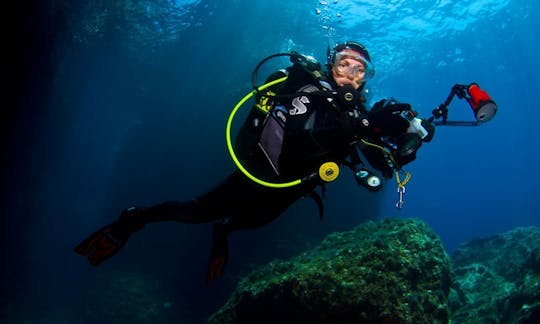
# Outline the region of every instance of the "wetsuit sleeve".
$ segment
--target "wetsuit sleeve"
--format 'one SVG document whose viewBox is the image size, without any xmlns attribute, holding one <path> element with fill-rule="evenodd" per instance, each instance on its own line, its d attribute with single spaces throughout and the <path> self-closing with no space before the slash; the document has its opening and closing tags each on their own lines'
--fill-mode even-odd
<svg viewBox="0 0 540 324">
<path fill-rule="evenodd" d="M 421 137 L 420 130 L 411 126 L 416 115 L 410 104 L 397 102 L 393 99 L 378 101 L 366 116 L 369 125 L 368 130 L 362 138 L 371 144 L 362 145 L 362 153 L 368 160 L 372 166 L 382 171 L 385 176 L 391 176 L 391 168 L 399 168 L 415 160 L 416 156 L 416 151 L 420 148 L 423 141 L 429 141 L 430 137 L 427 136 Z M 394 159 L 392 163 L 385 156 L 384 151 L 376 146 L 383 147 L 392 154 Z M 426 130 L 427 134 L 431 135 L 429 130 Z M 392 165 L 393 162 L 398 165 Z"/>
<path fill-rule="evenodd" d="M 363 113 L 358 110 L 353 111 L 345 112 L 343 118 L 347 120 L 350 128 L 349 132 L 351 132 L 354 137 L 364 137 L 372 135 L 372 131 L 371 126 L 369 115 L 367 113 Z M 342 124 L 348 124 L 343 122 Z"/>
</svg>

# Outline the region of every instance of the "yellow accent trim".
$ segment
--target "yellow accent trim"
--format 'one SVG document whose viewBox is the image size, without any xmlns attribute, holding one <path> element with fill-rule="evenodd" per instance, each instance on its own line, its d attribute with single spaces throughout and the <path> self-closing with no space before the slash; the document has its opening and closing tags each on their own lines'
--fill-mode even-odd
<svg viewBox="0 0 540 324">
<path fill-rule="evenodd" d="M 259 91 L 280 83 L 285 81 L 288 77 L 286 76 L 270 82 L 263 85 L 256 90 L 253 90 L 241 99 L 232 110 L 228 118 L 226 126 L 226 141 L 228 150 L 234 162 L 240 171 L 250 179 L 255 182 L 261 185 L 274 188 L 282 188 L 291 187 L 299 184 L 303 181 L 299 179 L 290 182 L 282 183 L 275 183 L 267 182 L 263 180 L 259 179 L 253 175 L 246 169 L 242 165 L 234 152 L 231 139 L 231 127 L 234 117 L 237 112 L 244 104 L 247 101 L 255 94 Z"/>
<path fill-rule="evenodd" d="M 390 151 L 384 147 L 367 141 L 363 139 L 360 139 L 363 144 L 374 147 L 379 149 L 383 151 L 388 154 L 394 165 L 395 166 L 397 166 L 397 164 L 394 157 Z"/>
<path fill-rule="evenodd" d="M 338 165 L 334 162 L 326 162 L 321 165 L 319 169 L 319 175 L 322 180 L 328 182 L 334 181 L 339 175 L 339 169 Z"/>
<path fill-rule="evenodd" d="M 262 96 L 255 106 L 260 110 L 265 113 L 268 113 L 272 106 L 273 105 L 269 105 L 268 102 L 269 101 L 271 96 L 275 96 L 277 94 L 271 91 L 267 91 L 265 95 Z"/>
<path fill-rule="evenodd" d="M 410 172 L 406 171 L 404 171 L 405 173 L 405 178 L 402 182 L 399 175 L 399 173 L 397 170 L 395 171 L 396 179 L 397 183 L 399 188 L 403 188 L 410 180 L 412 176 Z"/>
</svg>

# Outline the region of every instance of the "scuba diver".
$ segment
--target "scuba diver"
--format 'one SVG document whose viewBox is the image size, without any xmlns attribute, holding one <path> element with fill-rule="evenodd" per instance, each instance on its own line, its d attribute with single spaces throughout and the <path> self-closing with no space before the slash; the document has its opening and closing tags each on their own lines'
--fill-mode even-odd
<svg viewBox="0 0 540 324">
<path fill-rule="evenodd" d="M 323 200 L 316 190 L 320 186 L 324 195 L 324 184 L 336 178 L 342 165 L 349 167 L 359 183 L 371 191 L 377 191 L 383 186 L 379 176 L 390 178 L 404 166 L 414 160 L 421 145 L 434 137 L 434 125 L 428 120 L 419 118 L 410 105 L 392 100 L 380 100 L 369 111 L 363 91 L 366 82 L 376 73 L 368 51 L 361 43 L 349 41 L 328 49 L 326 69 L 312 57 L 295 52 L 275 54 L 260 62 L 253 74 L 255 101 L 235 140 L 235 145 L 229 147 L 238 169 L 212 190 L 189 201 L 170 201 L 147 207 L 132 207 L 123 211 L 117 220 L 101 228 L 79 244 L 74 251 L 87 258 L 92 265 L 98 265 L 118 252 L 133 233 L 154 222 L 172 221 L 189 224 L 214 223 L 212 245 L 206 278 L 207 284 L 223 274 L 228 258 L 227 236 L 236 230 L 257 228 L 271 222 L 283 213 L 289 206 L 302 197 L 312 197 L 318 205 L 320 217 L 323 213 Z M 269 75 L 264 87 L 255 86 L 257 69 L 269 58 L 287 55 L 293 65 Z"/>
</svg>

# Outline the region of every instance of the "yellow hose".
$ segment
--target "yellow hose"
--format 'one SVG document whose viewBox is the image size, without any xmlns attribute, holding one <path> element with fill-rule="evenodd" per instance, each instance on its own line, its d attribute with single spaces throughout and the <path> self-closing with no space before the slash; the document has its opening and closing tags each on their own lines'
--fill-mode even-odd
<svg viewBox="0 0 540 324">
<path fill-rule="evenodd" d="M 259 179 L 253 175 L 246 169 L 243 166 L 238 159 L 235 153 L 232 145 L 231 136 L 231 127 L 233 119 L 237 112 L 251 97 L 258 92 L 257 90 L 253 90 L 241 99 L 236 105 L 231 112 L 227 121 L 226 130 L 226 141 L 228 150 L 235 164 L 242 173 L 250 179 L 255 182 L 261 185 L 274 188 L 284 188 L 294 186 L 299 184 L 303 181 L 300 179 L 289 182 L 281 183 L 275 183 L 269 182 Z M 283 77 L 265 84 L 258 88 L 259 91 L 267 88 L 285 81 L 287 78 L 287 76 Z"/>
</svg>

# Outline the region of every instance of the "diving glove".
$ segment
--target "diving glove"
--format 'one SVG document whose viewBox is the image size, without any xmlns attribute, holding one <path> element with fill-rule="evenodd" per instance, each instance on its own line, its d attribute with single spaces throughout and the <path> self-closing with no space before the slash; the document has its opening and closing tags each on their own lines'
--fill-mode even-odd
<svg viewBox="0 0 540 324">
<path fill-rule="evenodd" d="M 390 100 L 381 100 L 375 104 L 368 114 L 368 118 L 370 122 L 373 135 L 388 137 L 397 137 L 407 132 L 409 125 L 409 121 L 403 117 L 401 113 L 404 111 L 409 111 L 412 109 L 410 104 L 396 102 L 396 101 L 392 99 Z"/>
</svg>

